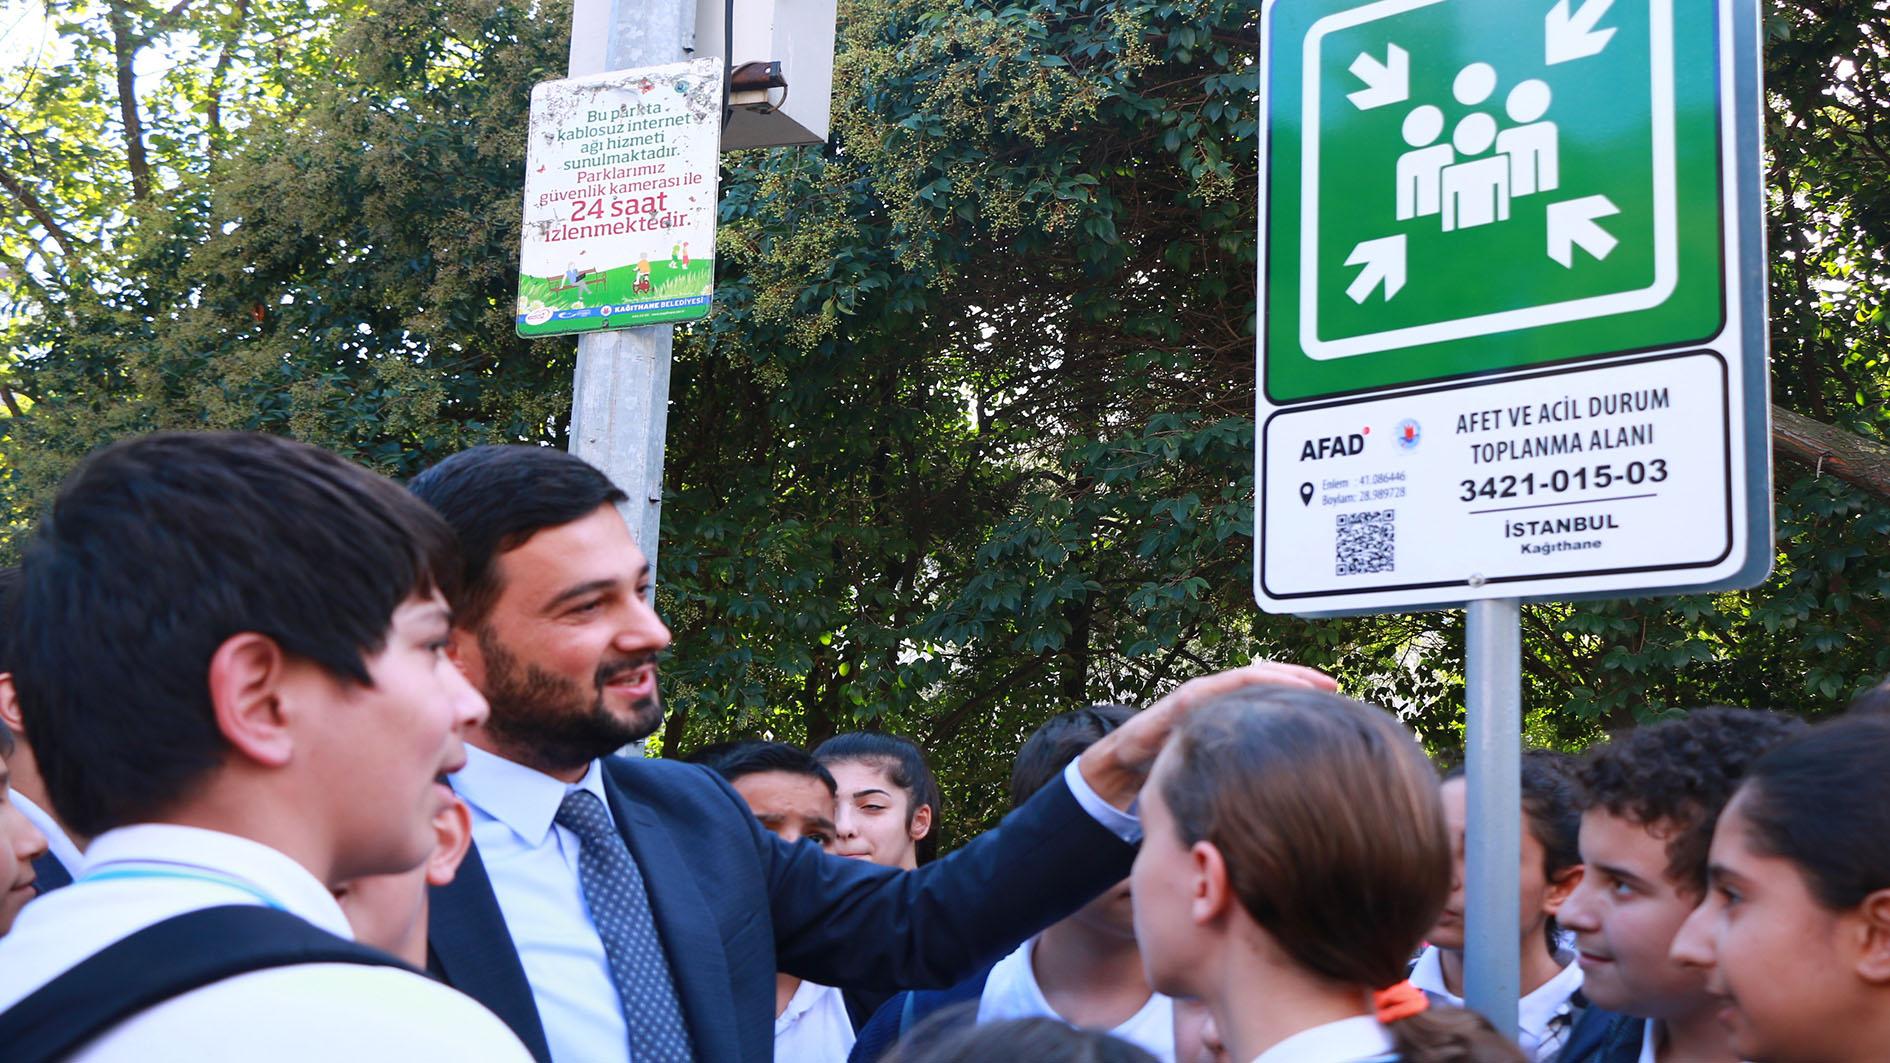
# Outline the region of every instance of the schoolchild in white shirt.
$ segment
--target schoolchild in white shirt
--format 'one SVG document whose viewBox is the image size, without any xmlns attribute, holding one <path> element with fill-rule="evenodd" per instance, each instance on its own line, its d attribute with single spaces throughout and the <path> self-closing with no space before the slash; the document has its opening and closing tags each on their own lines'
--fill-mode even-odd
<svg viewBox="0 0 1890 1063">
<path fill-rule="evenodd" d="M 1056 1019 L 1078 1027 L 1103 1031 L 1140 1046 L 1163 1063 L 1175 1060 L 1173 999 L 1150 989 L 1135 938 L 1129 885 L 1126 880 L 1068 918 L 1053 925 L 998 962 L 985 980 L 976 1014 L 978 1023 L 1036 1017 Z M 1028 738 L 1014 762 L 1010 784 L 1011 806 L 1021 805 L 1056 776 L 1084 750 L 1131 717 L 1135 710 L 1124 705 L 1100 704 L 1054 716 Z"/>
<path fill-rule="evenodd" d="M 828 852 L 834 852 L 837 785 L 829 769 L 800 748 L 787 743 L 739 739 L 702 748 L 684 759 L 706 766 L 732 785 L 765 829 L 790 842 L 808 841 Z M 819 984 L 784 973 L 777 973 L 773 1056 L 783 1063 L 844 1063 L 855 1042 L 855 1028 L 842 993 L 837 987 Z"/>
<path fill-rule="evenodd" d="M 1593 1008 L 1641 1020 L 1640 1037 L 1610 1038 L 1585 1052 L 1570 1044 L 1559 1063 L 1614 1063 L 1625 1058 L 1652 1063 L 1736 1063 L 1741 1059 L 1716 1015 L 1721 1010 L 1702 971 L 1671 956 L 1676 933 L 1706 895 L 1708 852 L 1715 823 L 1749 767 L 1768 749 L 1805 728 L 1801 720 L 1775 713 L 1745 709 L 1710 707 L 1691 710 L 1675 719 L 1636 728 L 1588 751 L 1574 769 L 1586 805 L 1578 838 L 1586 871 L 1557 916 L 1563 926 L 1574 933 L 1584 975 L 1584 993 Z"/>
<path fill-rule="evenodd" d="M 1442 909 L 1450 889 L 1450 849 L 1433 769 L 1412 737 L 1383 711 L 1334 694 L 1306 691 L 1258 691 L 1229 694 L 1196 710 L 1171 736 L 1140 795 L 1146 834 L 1131 877 L 1136 930 L 1151 983 L 1158 991 L 1204 1000 L 1232 1059 L 1268 1063 L 1435 1063 L 1440 1060 L 1519 1061 L 1520 1051 L 1475 1014 L 1432 1003 L 1404 979 L 1407 961 Z"/>
<path fill-rule="evenodd" d="M 486 716 L 486 705 L 444 653 L 451 620 L 441 589 L 457 570 L 451 529 L 398 486 L 324 451 L 277 437 L 231 433 L 169 433 L 124 441 L 95 454 L 68 478 L 25 554 L 14 681 L 43 779 L 61 820 L 92 840 L 78 880 L 31 903 L 0 946 L 0 1025 L 9 1061 L 31 1037 L 42 1054 L 68 1056 L 59 1039 L 84 1033 L 76 1060 L 403 1060 L 422 1057 L 517 1062 L 530 1057 L 500 1021 L 468 998 L 357 944 L 331 890 L 349 880 L 413 869 L 435 845 L 436 779 L 464 763 L 463 733 Z M 160 1004 L 112 1013 L 123 987 L 179 958 L 227 956 L 267 937 L 296 943 L 294 954 L 339 958 L 242 971 L 193 988 L 173 983 Z M 169 950 L 146 948 L 139 969 L 102 970 L 88 961 L 131 940 L 142 949 L 158 931 Z M 58 1027 L 82 1012 L 109 1022 L 94 1033 Z M 40 991 L 71 992 L 71 1006 L 53 1010 L 35 1004 Z M 197 933 L 207 919 L 238 934 Z"/>
<path fill-rule="evenodd" d="M 1865 1063 L 1884 1059 L 1890 1046 L 1890 718 L 1877 715 L 1829 722 L 1773 749 L 1755 763 L 1715 826 L 1708 861 L 1709 892 L 1675 937 L 1673 957 L 1701 971 L 1739 1058 L 1757 1063 Z"/>
<path fill-rule="evenodd" d="M 1581 804 L 1564 755 L 1550 750 L 1529 750 L 1523 755 L 1521 769 L 1523 816 L 1520 919 L 1520 969 L 1522 994 L 1518 1008 L 1518 1040 L 1526 1055 L 1540 1063 L 1552 1061 L 1568 1037 L 1580 1009 L 1576 994 L 1583 977 L 1573 951 L 1564 949 L 1555 915 L 1582 877 L 1579 846 Z M 1463 1008 L 1465 839 L 1467 819 L 1467 784 L 1461 767 L 1447 774 L 1440 789 L 1453 855 L 1452 890 L 1442 916 L 1427 935 L 1429 944 L 1412 969 L 1410 981 L 1437 1002 Z"/>
</svg>

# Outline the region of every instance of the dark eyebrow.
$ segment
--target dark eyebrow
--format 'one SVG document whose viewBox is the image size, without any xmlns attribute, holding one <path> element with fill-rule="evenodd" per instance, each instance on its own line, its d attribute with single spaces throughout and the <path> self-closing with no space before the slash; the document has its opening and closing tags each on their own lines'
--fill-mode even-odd
<svg viewBox="0 0 1890 1063">
<path fill-rule="evenodd" d="M 615 589 L 619 582 L 613 578 L 603 578 L 589 581 L 569 587 L 552 598 L 545 606 L 546 611 L 551 611 L 572 600 L 602 591 Z M 646 562 L 637 572 L 635 580 L 639 584 L 647 578 L 650 572 L 650 566 Z"/>
<path fill-rule="evenodd" d="M 596 593 L 613 589 L 618 585 L 616 580 L 607 578 L 589 581 L 570 587 L 559 593 L 546 603 L 545 609 L 549 612 L 576 599 Z"/>
<path fill-rule="evenodd" d="M 853 792 L 850 797 L 855 799 L 870 795 L 879 795 L 888 797 L 892 796 L 890 791 L 879 788 L 865 788 Z"/>
<path fill-rule="evenodd" d="M 1587 866 L 1595 868 L 1614 878 L 1631 882 L 1642 887 L 1649 885 L 1646 881 L 1636 874 L 1615 866 L 1591 862 Z"/>
<path fill-rule="evenodd" d="M 1709 863 L 1707 870 L 1707 877 L 1709 882 L 1717 884 L 1723 880 L 1730 880 L 1736 883 L 1742 883 L 1746 881 L 1741 874 L 1723 865 L 1715 863 Z"/>
</svg>

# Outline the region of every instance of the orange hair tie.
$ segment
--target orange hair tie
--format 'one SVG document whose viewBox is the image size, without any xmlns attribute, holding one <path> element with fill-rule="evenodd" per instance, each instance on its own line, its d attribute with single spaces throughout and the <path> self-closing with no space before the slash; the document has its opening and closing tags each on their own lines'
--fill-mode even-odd
<svg viewBox="0 0 1890 1063">
<path fill-rule="evenodd" d="M 1418 1015 L 1429 1008 L 1431 1002 L 1424 992 L 1415 987 L 1408 979 L 1373 993 L 1372 997 L 1377 1020 L 1381 1024 L 1389 1024 Z"/>
</svg>

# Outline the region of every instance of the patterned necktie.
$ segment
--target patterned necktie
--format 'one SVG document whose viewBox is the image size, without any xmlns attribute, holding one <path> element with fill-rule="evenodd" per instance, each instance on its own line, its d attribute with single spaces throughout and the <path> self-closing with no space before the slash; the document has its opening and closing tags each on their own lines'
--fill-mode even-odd
<svg viewBox="0 0 1890 1063">
<path fill-rule="evenodd" d="M 580 841 L 579 871 L 583 895 L 604 948 L 628 1029 L 633 1063 L 690 1063 L 689 1040 L 675 989 L 671 969 L 654 924 L 644 880 L 623 839 L 614 826 L 602 802 L 590 792 L 578 788 L 565 795 L 554 821 L 574 833 Z"/>
</svg>

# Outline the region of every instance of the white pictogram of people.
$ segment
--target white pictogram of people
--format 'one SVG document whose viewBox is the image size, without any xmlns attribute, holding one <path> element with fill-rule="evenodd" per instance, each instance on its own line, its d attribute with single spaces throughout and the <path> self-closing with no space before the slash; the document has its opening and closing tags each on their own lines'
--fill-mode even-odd
<svg viewBox="0 0 1890 1063">
<path fill-rule="evenodd" d="M 1479 110 L 1460 118 L 1447 142 L 1437 142 L 1446 122 L 1442 109 L 1426 103 L 1409 111 L 1402 124 L 1403 139 L 1413 149 L 1400 155 L 1396 165 L 1396 218 L 1401 221 L 1438 214 L 1445 232 L 1509 220 L 1511 198 L 1556 190 L 1559 180 L 1556 123 L 1544 120 L 1552 97 L 1547 83 L 1531 78 L 1515 85 L 1504 100 L 1504 111 L 1513 125 L 1499 130 L 1497 119 Z M 1487 63 L 1473 63 L 1463 68 L 1453 81 L 1452 92 L 1458 103 L 1472 108 L 1489 100 L 1498 85 L 1496 71 Z"/>
</svg>

